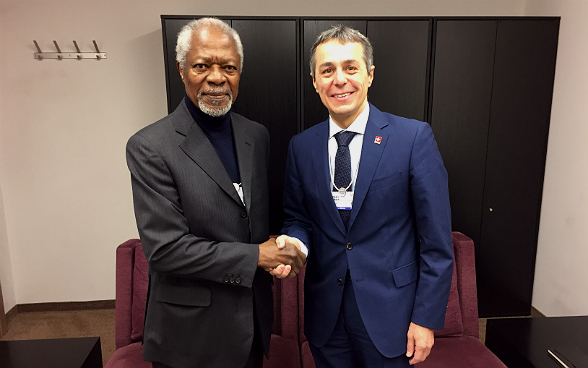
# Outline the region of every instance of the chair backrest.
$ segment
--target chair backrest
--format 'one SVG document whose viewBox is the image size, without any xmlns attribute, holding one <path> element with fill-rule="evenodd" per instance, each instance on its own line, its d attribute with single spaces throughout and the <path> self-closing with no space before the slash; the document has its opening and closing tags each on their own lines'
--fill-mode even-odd
<svg viewBox="0 0 588 368">
<path fill-rule="evenodd" d="M 479 334 L 477 293 L 475 263 L 475 251 L 472 239 L 459 232 L 452 232 L 452 239 L 454 254 L 454 267 L 452 281 L 447 310 L 444 329 L 435 333 L 437 337 L 466 335 L 478 338 Z"/>
<path fill-rule="evenodd" d="M 117 348 L 142 340 L 148 281 L 148 266 L 139 239 L 131 239 L 116 247 L 116 298 L 115 315 Z M 452 235 L 455 263 L 444 329 L 436 332 L 436 337 L 468 335 L 478 338 L 479 334 L 474 244 L 470 238 L 459 232 L 453 232 Z M 303 329 L 304 313 L 304 285 L 305 266 L 296 278 L 288 279 L 274 279 L 273 289 L 274 293 L 274 318 L 273 333 L 302 343 L 306 340 Z"/>
<path fill-rule="evenodd" d="M 141 341 L 143 334 L 143 327 L 148 284 L 148 266 L 139 239 L 130 239 L 117 247 L 116 254 L 116 291 L 115 314 L 115 340 L 117 349 L 137 341 Z"/>
<path fill-rule="evenodd" d="M 474 245 L 472 239 L 459 232 L 452 232 L 452 240 L 455 260 L 451 287 L 446 316 L 444 329 L 435 333 L 436 337 L 458 336 L 467 335 L 478 338 L 479 334 L 477 293 L 476 285 L 475 256 Z M 302 269 L 298 276 L 299 304 L 299 328 L 300 344 L 307 340 L 304 334 L 304 281 L 305 269 Z"/>
<path fill-rule="evenodd" d="M 139 239 L 130 239 L 117 247 L 116 256 L 116 302 L 115 306 L 116 348 L 128 345 L 134 342 L 142 340 L 148 282 L 148 265 L 143 252 L 141 243 Z M 298 306 L 298 278 L 286 279 L 278 279 L 274 277 L 274 282 L 272 286 L 274 303 L 274 314 L 273 333 L 282 337 L 298 341 L 299 331 Z"/>
<path fill-rule="evenodd" d="M 298 342 L 299 332 L 298 301 L 298 283 L 297 278 L 281 279 L 274 277 L 273 289 L 274 311 L 274 320 L 272 333 Z"/>
<path fill-rule="evenodd" d="M 299 344 L 302 345 L 307 339 L 304 333 L 304 281 L 306 268 L 306 264 L 300 271 L 296 278 L 298 285 L 298 303 L 299 333 Z"/>
<path fill-rule="evenodd" d="M 467 236 L 459 232 L 453 232 L 452 234 L 457 274 L 457 284 L 459 295 L 460 305 L 464 330 L 464 335 L 471 336 L 477 338 L 479 337 L 478 304 L 475 259 L 475 246 L 473 240 Z"/>
</svg>

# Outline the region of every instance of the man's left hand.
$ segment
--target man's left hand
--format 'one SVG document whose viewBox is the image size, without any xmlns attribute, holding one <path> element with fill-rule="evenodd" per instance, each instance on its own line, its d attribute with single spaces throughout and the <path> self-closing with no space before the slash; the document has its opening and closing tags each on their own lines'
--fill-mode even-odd
<svg viewBox="0 0 588 368">
<path fill-rule="evenodd" d="M 412 358 L 408 362 L 412 365 L 416 364 L 425 360 L 430 353 L 434 343 L 434 334 L 433 330 L 416 324 L 411 322 L 407 336 L 408 337 L 406 357 Z"/>
</svg>

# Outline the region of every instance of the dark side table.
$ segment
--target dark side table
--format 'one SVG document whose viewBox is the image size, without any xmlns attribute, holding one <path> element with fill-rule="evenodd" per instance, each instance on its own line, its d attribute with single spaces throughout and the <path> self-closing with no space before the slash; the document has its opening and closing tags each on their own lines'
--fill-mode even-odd
<svg viewBox="0 0 588 368">
<path fill-rule="evenodd" d="M 102 368 L 102 355 L 99 337 L 88 337 L 86 338 L 74 338 L 27 340 L 0 341 L 0 368 Z"/>
<path fill-rule="evenodd" d="M 576 368 L 588 368 L 588 365 L 583 365 L 583 358 L 588 358 L 588 316 L 580 316 L 578 317 L 553 317 L 489 319 L 487 323 L 485 344 L 502 362 L 510 368 L 562 368 L 563 366 L 559 364 L 549 355 L 548 350 L 559 350 L 576 358 L 576 362 L 582 362 Z"/>
</svg>

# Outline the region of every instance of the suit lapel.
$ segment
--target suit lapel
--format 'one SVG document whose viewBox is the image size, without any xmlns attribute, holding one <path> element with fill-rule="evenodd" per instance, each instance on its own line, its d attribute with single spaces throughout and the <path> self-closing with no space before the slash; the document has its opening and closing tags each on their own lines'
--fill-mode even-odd
<svg viewBox="0 0 588 368">
<path fill-rule="evenodd" d="M 380 116 L 381 112 L 370 104 L 370 112 L 364 136 L 358 174 L 354 192 L 353 205 L 350 215 L 349 228 L 351 228 L 364 200 L 379 163 L 388 140 L 389 130 L 384 128 L 388 125 Z M 376 137 L 380 137 L 381 141 L 379 144 L 375 143 Z"/>
<path fill-rule="evenodd" d="M 248 135 L 246 125 L 241 123 L 239 115 L 232 114 L 231 116 L 234 140 L 235 144 L 240 175 L 245 205 L 248 213 L 250 212 L 251 200 L 251 188 L 254 158 L 253 157 L 255 144 L 253 139 Z"/>
<path fill-rule="evenodd" d="M 322 201 L 329 215 L 340 231 L 344 234 L 347 232 L 332 197 L 332 185 L 328 157 L 329 124 L 328 121 L 321 123 L 320 129 L 317 130 L 316 141 L 311 145 L 313 152 L 313 166 L 316 177 L 317 190 Z"/>
<path fill-rule="evenodd" d="M 242 206 L 242 203 L 224 166 L 209 140 L 197 123 L 195 123 L 183 101 L 182 103 L 174 113 L 174 123 L 176 126 L 176 131 L 186 137 L 180 145 L 180 147 L 198 166 L 230 196 Z"/>
</svg>

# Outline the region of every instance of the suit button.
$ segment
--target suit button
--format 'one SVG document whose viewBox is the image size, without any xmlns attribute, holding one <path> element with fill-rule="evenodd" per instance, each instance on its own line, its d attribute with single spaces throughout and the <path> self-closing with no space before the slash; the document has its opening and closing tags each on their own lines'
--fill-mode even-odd
<svg viewBox="0 0 588 368">
<path fill-rule="evenodd" d="M 349 250 L 351 250 L 353 247 L 352 243 L 347 243 L 346 248 Z"/>
<path fill-rule="evenodd" d="M 344 283 L 342 279 L 338 279 L 337 281 L 339 285 L 343 285 Z"/>
<path fill-rule="evenodd" d="M 229 278 L 226 276 L 225 275 L 224 282 L 225 283 L 229 283 Z"/>
<path fill-rule="evenodd" d="M 241 211 L 240 215 L 242 218 L 246 218 L 247 216 L 247 214 L 245 210 Z"/>
<path fill-rule="evenodd" d="M 236 278 L 235 282 L 237 283 L 235 284 L 240 284 L 241 282 L 241 280 L 239 276 L 238 278 Z"/>
</svg>

